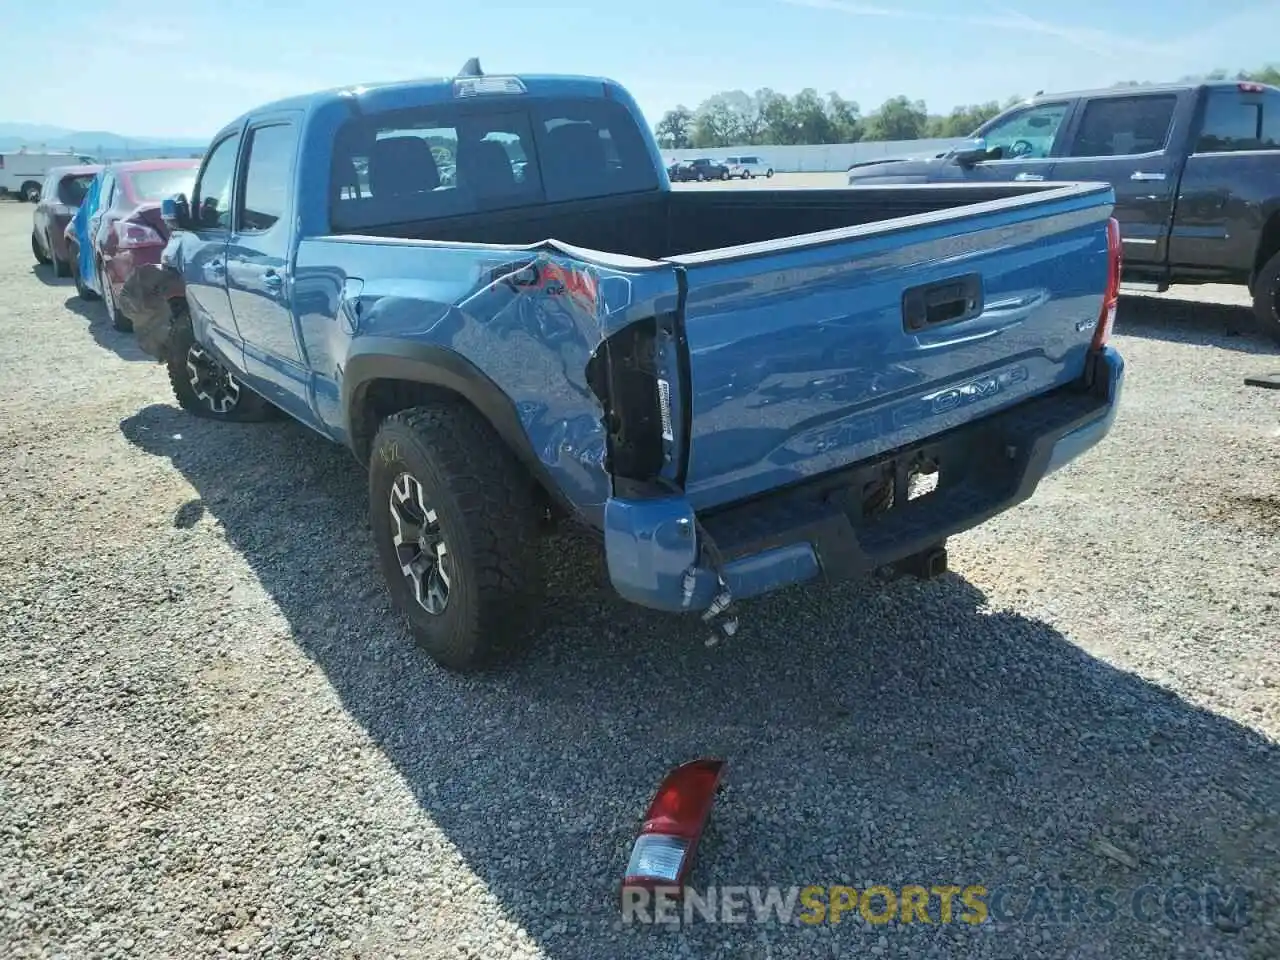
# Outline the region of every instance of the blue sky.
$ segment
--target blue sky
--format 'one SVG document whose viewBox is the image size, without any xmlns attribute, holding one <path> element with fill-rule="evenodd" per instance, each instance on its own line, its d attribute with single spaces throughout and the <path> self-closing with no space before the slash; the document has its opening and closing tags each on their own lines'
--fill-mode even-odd
<svg viewBox="0 0 1280 960">
<path fill-rule="evenodd" d="M 442 4 L 417 0 L 212 0 L 197 5 L 176 0 L 104 0 L 90 4 L 6 0 L 0 44 L 0 120 L 142 135 L 205 137 L 245 109 L 280 96 L 348 83 L 454 73 L 469 56 L 478 55 L 487 72 L 560 72 L 610 76 L 628 86 L 652 120 L 679 101 L 691 107 L 718 90 L 767 86 L 790 93 L 809 86 L 857 100 L 865 112 L 898 92 L 925 100 L 935 113 L 963 103 L 1099 85 L 1123 79 L 1170 79 L 1219 67 L 1253 67 L 1279 58 L 1280 0 L 1215 3 L 1208 0 L 997 0 L 683 0 L 673 3 L 479 1 Z"/>
</svg>

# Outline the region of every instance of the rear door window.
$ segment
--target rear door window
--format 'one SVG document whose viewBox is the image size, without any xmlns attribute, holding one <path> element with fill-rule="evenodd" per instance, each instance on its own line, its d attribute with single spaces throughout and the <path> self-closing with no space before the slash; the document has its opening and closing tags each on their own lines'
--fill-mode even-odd
<svg viewBox="0 0 1280 960">
<path fill-rule="evenodd" d="M 1099 98 L 1087 102 L 1069 152 L 1071 157 L 1097 157 L 1120 156 L 1159 152 L 1165 149 L 1178 97 L 1173 94 Z"/>
<path fill-rule="evenodd" d="M 293 124 L 283 123 L 254 128 L 250 133 L 248 156 L 239 203 L 237 226 L 242 233 L 261 233 L 270 229 L 286 214 L 288 192 L 291 185 L 297 141 L 297 129 Z"/>
</svg>

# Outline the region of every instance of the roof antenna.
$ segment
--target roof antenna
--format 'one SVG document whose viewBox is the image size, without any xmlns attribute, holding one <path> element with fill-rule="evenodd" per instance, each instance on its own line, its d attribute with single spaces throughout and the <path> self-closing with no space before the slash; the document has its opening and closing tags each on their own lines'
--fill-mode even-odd
<svg viewBox="0 0 1280 960">
<path fill-rule="evenodd" d="M 462 67 L 458 75 L 460 77 L 482 77 L 483 75 L 478 57 L 472 57 Z"/>
</svg>

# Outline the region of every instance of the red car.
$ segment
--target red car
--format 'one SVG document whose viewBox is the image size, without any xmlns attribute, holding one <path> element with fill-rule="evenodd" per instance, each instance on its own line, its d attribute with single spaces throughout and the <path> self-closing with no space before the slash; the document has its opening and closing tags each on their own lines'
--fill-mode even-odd
<svg viewBox="0 0 1280 960">
<path fill-rule="evenodd" d="M 108 312 L 117 330 L 132 330 L 132 322 L 119 308 L 120 291 L 134 270 L 142 264 L 157 264 L 170 235 L 160 215 L 160 201 L 177 193 L 191 194 L 199 159 L 173 159 L 122 162 L 110 165 L 103 173 L 100 204 L 89 223 L 88 233 L 94 249 L 97 277 Z"/>
<path fill-rule="evenodd" d="M 42 185 L 40 199 L 33 213 L 32 250 L 37 262 L 44 265 L 52 263 L 56 277 L 68 277 L 72 271 L 65 233 L 67 227 L 83 199 L 94 176 L 102 167 L 94 165 L 59 166 L 49 170 Z"/>
</svg>

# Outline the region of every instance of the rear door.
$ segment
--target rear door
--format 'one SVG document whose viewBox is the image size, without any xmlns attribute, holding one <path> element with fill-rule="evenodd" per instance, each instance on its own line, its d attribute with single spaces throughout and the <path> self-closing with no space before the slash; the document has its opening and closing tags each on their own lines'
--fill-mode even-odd
<svg viewBox="0 0 1280 960">
<path fill-rule="evenodd" d="M 226 249 L 227 290 L 236 327 L 243 341 L 246 376 L 271 400 L 299 418 L 309 419 L 308 376 L 291 309 L 292 251 L 292 194 L 299 138 L 298 113 L 288 113 L 255 121 L 248 130 L 239 173 L 235 218 Z"/>
<path fill-rule="evenodd" d="M 1185 128 L 1194 96 L 1193 91 L 1099 96 L 1084 101 L 1072 126 L 1065 155 L 1053 165 L 1052 178 L 1058 181 L 1106 181 L 1114 186 L 1116 197 L 1115 214 L 1120 223 L 1126 265 L 1145 266 L 1164 265 L 1167 255 L 1182 153 L 1170 146 L 1185 143 L 1186 129 L 1176 129 L 1175 119 Z"/>
<path fill-rule="evenodd" d="M 911 444 L 1077 379 L 1082 373 L 1106 286 L 1109 189 L 1100 185 L 1049 191 L 821 234 L 671 258 L 686 271 L 685 327 L 690 367 L 690 424 L 686 493 L 696 510 L 734 502 Z"/>
<path fill-rule="evenodd" d="M 1201 121 L 1191 139 L 1191 151 L 1184 168 L 1170 246 L 1169 263 L 1245 276 L 1255 269 L 1262 229 L 1280 200 L 1280 91 L 1246 83 L 1211 88 L 1206 92 Z"/>
</svg>

